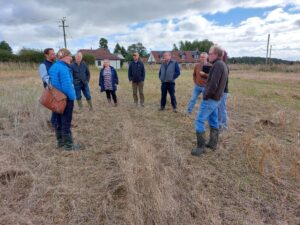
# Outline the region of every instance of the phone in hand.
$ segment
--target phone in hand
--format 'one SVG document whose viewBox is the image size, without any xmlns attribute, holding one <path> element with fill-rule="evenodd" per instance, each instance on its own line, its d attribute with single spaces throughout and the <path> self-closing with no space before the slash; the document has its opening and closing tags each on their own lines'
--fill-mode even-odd
<svg viewBox="0 0 300 225">
<path fill-rule="evenodd" d="M 202 69 L 203 72 L 207 74 L 209 74 L 209 72 L 211 68 L 211 66 L 205 65 L 204 65 Z"/>
</svg>

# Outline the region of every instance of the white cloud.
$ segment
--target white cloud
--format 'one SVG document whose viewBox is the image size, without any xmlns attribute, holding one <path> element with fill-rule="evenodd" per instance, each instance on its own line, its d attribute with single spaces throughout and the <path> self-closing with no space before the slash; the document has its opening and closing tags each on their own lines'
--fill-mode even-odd
<svg viewBox="0 0 300 225">
<path fill-rule="evenodd" d="M 80 48 L 97 47 L 99 38 L 106 37 L 110 40 L 109 47 L 113 48 L 116 42 L 126 46 L 136 42 L 142 42 L 149 50 L 170 49 L 173 43 L 177 43 L 181 40 L 208 39 L 221 45 L 228 50 L 230 56 L 239 56 L 246 55 L 265 56 L 267 34 L 271 33 L 271 43 L 274 49 L 273 56 L 284 58 L 300 59 L 300 52 L 292 49 L 299 49 L 300 23 L 300 14 L 296 12 L 300 7 L 300 0 L 268 0 L 264 1 L 254 0 L 242 1 L 234 0 L 202 2 L 204 1 L 188 0 L 184 1 L 180 0 L 167 1 L 153 0 L 113 1 L 109 2 L 102 0 L 98 1 L 88 0 L 83 2 L 71 0 L 60 1 L 54 0 L 37 1 L 31 0 L 26 1 L 12 0 L 8 3 L 4 0 L 0 0 L 0 39 L 6 40 L 16 51 L 24 46 L 41 49 L 49 46 L 57 48 L 63 46 L 62 30 L 59 26 L 59 21 L 63 16 L 67 16 L 67 27 L 68 47 L 74 52 Z M 272 7 L 277 7 L 262 18 L 256 17 L 249 18 L 237 25 L 231 25 L 221 26 L 205 19 L 201 14 L 208 13 L 225 12 L 234 8 Z M 138 27 L 140 23 L 144 24 L 139 28 L 132 29 L 132 25 Z M 283 10 L 286 5 L 291 6 L 287 11 Z"/>
</svg>

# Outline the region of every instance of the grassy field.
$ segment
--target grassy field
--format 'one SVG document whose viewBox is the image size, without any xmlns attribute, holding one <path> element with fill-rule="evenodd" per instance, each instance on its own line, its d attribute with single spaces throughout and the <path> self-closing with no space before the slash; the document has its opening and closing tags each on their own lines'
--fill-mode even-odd
<svg viewBox="0 0 300 225">
<path fill-rule="evenodd" d="M 160 84 L 156 72 L 148 72 L 145 84 L 145 107 L 134 108 L 131 87 L 125 71 L 119 71 L 120 84 L 117 93 L 119 103 L 118 107 L 107 106 L 105 95 L 98 90 L 98 70 L 92 70 L 91 89 L 95 111 L 90 113 L 86 103 L 83 111 L 79 112 L 76 105 L 73 120 L 73 133 L 76 140 L 85 145 L 86 149 L 80 152 L 68 153 L 56 149 L 55 136 L 47 124 L 50 113 L 37 102 L 43 89 L 37 71 L 29 68 L 24 71 L 17 70 L 0 70 L 0 224 L 7 225 L 79 224 L 86 225 L 106 224 L 159 225 L 226 224 L 230 225 L 251 224 L 300 224 L 300 73 L 263 72 L 250 69 L 246 70 L 234 69 L 230 75 L 230 94 L 228 102 L 230 131 L 221 135 L 219 149 L 215 152 L 209 152 L 201 157 L 191 157 L 190 152 L 196 143 L 193 123 L 196 115 L 197 107 L 192 116 L 186 116 L 185 112 L 192 89 L 191 71 L 184 71 L 176 83 L 176 94 L 180 113 L 173 113 L 169 101 L 165 112 L 159 112 Z"/>
</svg>

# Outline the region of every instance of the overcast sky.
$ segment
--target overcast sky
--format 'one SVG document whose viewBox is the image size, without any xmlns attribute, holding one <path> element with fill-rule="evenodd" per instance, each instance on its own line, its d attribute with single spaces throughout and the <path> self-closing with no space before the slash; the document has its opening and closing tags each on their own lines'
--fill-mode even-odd
<svg viewBox="0 0 300 225">
<path fill-rule="evenodd" d="M 97 48 L 101 37 L 108 39 L 111 51 L 117 42 L 126 47 L 132 43 L 141 42 L 149 50 L 171 50 L 174 43 L 178 44 L 179 40 L 199 40 L 208 39 L 220 45 L 227 50 L 230 56 L 261 56 L 265 58 L 268 32 L 271 34 L 272 56 L 285 59 L 300 60 L 300 0 L 251 0 L 247 1 L 239 0 L 210 1 L 194 0 L 113 0 L 109 1 L 99 0 L 88 0 L 82 1 L 72 0 L 38 0 L 9 0 L 0 0 L 0 39 L 8 42 L 16 54 L 23 47 L 41 49 L 48 47 L 53 47 L 57 50 L 64 45 L 62 28 L 59 27 L 61 18 L 66 17 L 66 24 L 70 27 L 66 28 L 68 48 L 74 53 L 80 48 Z"/>
</svg>

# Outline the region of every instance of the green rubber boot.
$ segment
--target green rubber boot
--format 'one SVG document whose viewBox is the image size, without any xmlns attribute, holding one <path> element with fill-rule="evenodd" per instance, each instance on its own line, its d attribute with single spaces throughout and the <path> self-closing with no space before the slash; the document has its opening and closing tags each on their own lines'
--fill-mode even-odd
<svg viewBox="0 0 300 225">
<path fill-rule="evenodd" d="M 216 150 L 217 148 L 218 141 L 219 135 L 219 130 L 211 127 L 210 130 L 210 138 L 208 144 L 206 144 L 206 147 L 212 149 L 212 150 Z"/>
<path fill-rule="evenodd" d="M 79 110 L 82 110 L 83 107 L 82 100 L 77 100 L 77 105 L 78 103 Z"/>
<path fill-rule="evenodd" d="M 195 156 L 199 156 L 204 153 L 205 153 L 205 132 L 198 133 L 198 132 L 196 133 L 197 139 L 197 147 L 193 149 L 192 150 L 191 154 Z"/>
<path fill-rule="evenodd" d="M 81 150 L 84 148 L 78 144 L 74 144 L 72 136 L 72 134 L 63 134 L 64 147 L 63 145 L 64 150 L 69 151 L 76 151 Z"/>
</svg>

